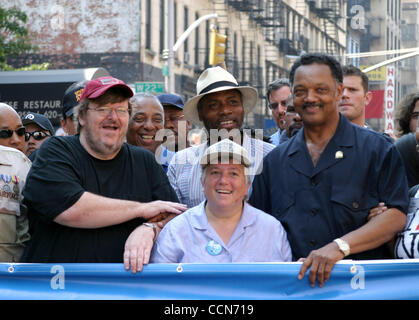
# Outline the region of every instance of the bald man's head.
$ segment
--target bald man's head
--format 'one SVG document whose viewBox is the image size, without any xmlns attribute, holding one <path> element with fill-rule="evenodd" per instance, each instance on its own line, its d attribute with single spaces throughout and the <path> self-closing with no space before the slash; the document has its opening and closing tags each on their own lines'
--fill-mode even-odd
<svg viewBox="0 0 419 320">
<path fill-rule="evenodd" d="M 4 103 L 0 103 L 0 145 L 1 145 L 17 149 L 24 152 L 25 142 L 25 129 L 19 116 L 17 112 L 10 106 Z"/>
</svg>

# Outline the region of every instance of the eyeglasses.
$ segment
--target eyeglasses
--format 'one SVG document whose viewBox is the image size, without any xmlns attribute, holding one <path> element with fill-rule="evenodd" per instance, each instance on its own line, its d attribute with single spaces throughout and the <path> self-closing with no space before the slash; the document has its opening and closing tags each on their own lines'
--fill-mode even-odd
<svg viewBox="0 0 419 320">
<path fill-rule="evenodd" d="M 269 108 L 271 109 L 275 109 L 280 105 L 284 107 L 286 106 L 286 100 L 282 101 L 281 100 L 280 104 L 277 102 L 276 102 L 269 104 Z"/>
<path fill-rule="evenodd" d="M 29 141 L 29 140 L 31 136 L 37 141 L 45 139 L 45 138 L 50 136 L 50 135 L 42 131 L 35 131 L 33 132 L 26 132 L 25 135 L 25 141 Z"/>
<path fill-rule="evenodd" d="M 414 119 L 418 119 L 419 117 L 419 112 L 412 112 L 411 114 L 411 118 Z"/>
<path fill-rule="evenodd" d="M 14 131 L 15 132 L 16 132 L 19 137 L 24 136 L 26 131 L 25 127 L 21 127 L 21 128 L 14 130 L 6 129 L 0 130 L 0 138 L 3 139 L 9 138 L 12 137 Z"/>
<path fill-rule="evenodd" d="M 128 115 L 129 111 L 129 108 L 120 107 L 115 109 L 110 107 L 100 107 L 98 108 L 88 108 L 88 109 L 96 112 L 102 116 L 107 116 L 113 112 L 114 110 L 118 116 L 124 116 Z"/>
</svg>

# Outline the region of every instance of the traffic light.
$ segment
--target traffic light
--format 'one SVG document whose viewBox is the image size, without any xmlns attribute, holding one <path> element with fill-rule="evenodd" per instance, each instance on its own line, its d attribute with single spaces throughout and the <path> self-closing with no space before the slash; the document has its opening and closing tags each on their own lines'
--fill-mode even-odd
<svg viewBox="0 0 419 320">
<path fill-rule="evenodd" d="M 211 33 L 210 45 L 209 62 L 210 65 L 216 65 L 224 61 L 225 59 L 226 44 L 227 36 L 223 35 L 217 33 L 215 29 L 213 29 Z"/>
</svg>

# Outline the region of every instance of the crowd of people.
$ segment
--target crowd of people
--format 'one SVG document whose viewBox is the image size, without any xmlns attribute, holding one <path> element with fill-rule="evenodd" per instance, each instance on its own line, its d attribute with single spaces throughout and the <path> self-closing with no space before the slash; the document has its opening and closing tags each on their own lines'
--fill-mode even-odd
<svg viewBox="0 0 419 320">
<path fill-rule="evenodd" d="M 185 102 L 179 94 L 169 93 L 157 95 L 134 93 L 123 81 L 109 76 L 75 83 L 64 92 L 61 126 L 66 135 L 58 137 L 48 118 L 36 113 L 26 114 L 21 120 L 13 107 L 0 103 L 0 169 L 2 190 L 0 196 L 0 262 L 70 263 L 75 262 L 123 262 L 126 270 L 141 271 L 145 264 L 177 262 L 204 263 L 301 261 L 299 280 L 307 273 L 310 284 L 322 286 L 329 278 L 335 262 L 344 259 L 418 258 L 419 252 L 416 238 L 411 231 L 419 227 L 419 206 L 414 205 L 419 197 L 419 93 L 406 96 L 397 107 L 398 137 L 392 137 L 369 128 L 365 120 L 365 108 L 371 100 L 367 76 L 355 66 L 342 66 L 332 57 L 320 54 L 307 54 L 300 57 L 293 65 L 288 79 L 279 79 L 269 84 L 266 97 L 278 130 L 267 140 L 244 127 L 245 116 L 252 113 L 258 101 L 258 91 L 250 86 L 240 86 L 232 74 L 220 67 L 207 68 L 197 80 L 195 96 Z M 202 141 L 196 146 L 187 137 L 194 126 L 203 130 Z"/>
</svg>

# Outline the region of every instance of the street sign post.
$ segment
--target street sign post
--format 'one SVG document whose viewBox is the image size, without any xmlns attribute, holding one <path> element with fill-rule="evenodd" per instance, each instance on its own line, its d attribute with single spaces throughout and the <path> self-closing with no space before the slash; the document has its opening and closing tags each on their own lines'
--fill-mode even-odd
<svg viewBox="0 0 419 320">
<path fill-rule="evenodd" d="M 136 82 L 135 85 L 135 92 L 137 93 L 141 92 L 156 93 L 163 93 L 164 91 L 164 83 L 162 82 Z"/>
</svg>

